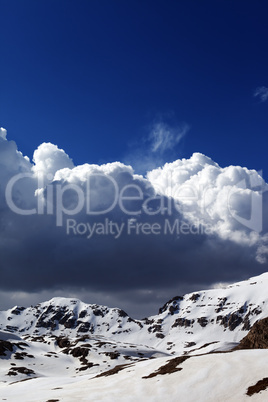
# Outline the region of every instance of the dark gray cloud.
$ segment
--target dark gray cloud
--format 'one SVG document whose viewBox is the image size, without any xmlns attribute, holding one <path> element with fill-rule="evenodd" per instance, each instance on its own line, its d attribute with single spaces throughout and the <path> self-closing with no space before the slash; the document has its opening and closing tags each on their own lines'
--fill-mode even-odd
<svg viewBox="0 0 268 402">
<path fill-rule="evenodd" d="M 267 235 L 259 226 L 259 216 L 252 207 L 255 199 L 259 208 L 261 200 L 264 204 L 262 217 L 263 229 L 267 224 L 267 200 L 262 195 L 267 187 L 257 172 L 238 167 L 221 168 L 204 155 L 196 154 L 190 159 L 178 161 L 148 173 L 147 178 L 135 175 L 131 167 L 117 162 L 101 166 L 93 165 L 74 166 L 69 156 L 52 144 L 42 144 L 35 153 L 33 165 L 18 151 L 14 142 L 6 140 L 3 131 L 0 140 L 1 183 L 0 188 L 0 256 L 0 301 L 4 306 L 25 303 L 35 303 L 39 294 L 41 299 L 52 297 L 56 295 L 79 297 L 87 302 L 116 305 L 137 316 L 155 313 L 160 305 L 174 295 L 212 285 L 216 282 L 228 282 L 245 278 L 267 270 Z M 30 213 L 34 208 L 38 213 Z M 252 216 L 247 215 L 250 208 Z"/>
</svg>

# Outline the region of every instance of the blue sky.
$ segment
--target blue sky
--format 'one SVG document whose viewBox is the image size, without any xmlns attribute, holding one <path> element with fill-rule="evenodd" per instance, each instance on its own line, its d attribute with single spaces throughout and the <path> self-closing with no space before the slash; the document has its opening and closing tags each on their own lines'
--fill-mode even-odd
<svg viewBox="0 0 268 402">
<path fill-rule="evenodd" d="M 0 137 L 0 308 L 33 304 L 56 296 L 77 297 L 87 302 L 118 306 L 135 316 L 143 317 L 157 311 L 159 307 L 174 295 L 248 278 L 268 270 L 268 187 L 257 172 L 262 169 L 264 178 L 268 182 L 267 138 L 268 128 L 268 54 L 267 1 L 196 0 L 0 0 L 0 80 L 0 128 Z M 101 230 L 105 218 L 122 229 L 120 236 L 116 237 L 113 230 Z M 138 199 L 117 199 L 117 194 L 139 195 Z M 100 226 L 100 231 L 88 237 L 86 229 Z M 174 222 L 181 223 L 177 232 L 168 229 Z M 104 205 L 113 207 L 104 216 L 100 213 Z M 18 152 L 15 148 L 34 159 L 32 164 Z M 155 223 L 159 226 L 159 233 L 149 232 Z M 137 171 L 147 177 L 136 176 L 128 163 Z M 88 203 L 93 207 L 93 215 L 88 210 Z M 144 233 L 136 228 L 147 227 Z M 124 201 L 131 213 L 126 212 Z"/>
<path fill-rule="evenodd" d="M 222 166 L 233 164 L 256 169 L 263 169 L 264 177 L 268 178 L 267 144 L 268 116 L 268 103 L 253 95 L 257 87 L 268 87 L 268 64 L 267 45 L 268 41 L 267 18 L 268 5 L 266 1 L 209 1 L 91 0 L 27 0 L 21 1 L 1 0 L 1 49 L 0 125 L 8 130 L 8 138 L 15 140 L 20 150 L 30 157 L 40 143 L 49 141 L 64 149 L 77 165 L 85 162 L 98 163 L 115 161 L 132 162 L 146 142 L 154 123 L 163 122 L 171 128 L 186 124 L 190 128 L 181 141 L 163 155 L 162 162 L 191 156 L 193 152 L 200 152 L 210 157 Z"/>
</svg>

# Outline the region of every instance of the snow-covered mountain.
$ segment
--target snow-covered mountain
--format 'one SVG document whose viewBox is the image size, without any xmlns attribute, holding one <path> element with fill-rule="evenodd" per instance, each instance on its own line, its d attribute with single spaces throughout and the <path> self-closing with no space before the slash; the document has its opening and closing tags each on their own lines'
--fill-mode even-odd
<svg viewBox="0 0 268 402">
<path fill-rule="evenodd" d="M 143 372 L 141 378 L 150 380 L 156 375 L 149 376 L 158 368 L 177 377 L 181 364 L 191 367 L 192 363 L 188 362 L 199 358 L 198 362 L 213 359 L 220 362 L 219 355 L 228 360 L 225 353 L 235 347 L 248 333 L 254 323 L 268 316 L 268 272 L 259 276 L 219 289 L 206 290 L 175 297 L 159 309 L 159 314 L 140 320 L 132 319 L 121 309 L 83 303 L 77 299 L 55 298 L 43 303 L 27 308 L 17 306 L 9 310 L 0 312 L 0 394 L 8 397 L 9 390 L 17 388 L 21 380 L 34 378 L 44 384 L 70 384 L 98 377 L 103 379 L 116 373 L 121 376 L 124 382 L 128 382 L 126 372 Z M 230 354 L 250 359 L 245 354 L 251 352 L 238 350 Z M 104 399 L 109 401 L 120 400 L 119 395 L 114 399 Z M 13 387 L 6 388 L 12 382 Z M 28 395 L 26 401 L 40 399 L 29 399 Z"/>
<path fill-rule="evenodd" d="M 84 335 L 104 337 L 115 342 L 127 342 L 144 345 L 149 345 L 162 352 L 173 353 L 181 353 L 202 346 L 204 342 L 217 342 L 221 345 L 226 342 L 239 342 L 251 327 L 255 321 L 268 316 L 268 272 L 243 282 L 239 282 L 222 289 L 213 289 L 197 292 L 175 297 L 159 309 L 159 314 L 140 320 L 136 320 L 128 316 L 124 310 L 92 304 L 86 304 L 77 299 L 55 298 L 35 306 L 26 308 L 17 306 L 9 310 L 0 312 L 0 330 L 21 336 L 31 338 L 42 336 L 63 336 L 73 338 L 81 337 Z"/>
</svg>

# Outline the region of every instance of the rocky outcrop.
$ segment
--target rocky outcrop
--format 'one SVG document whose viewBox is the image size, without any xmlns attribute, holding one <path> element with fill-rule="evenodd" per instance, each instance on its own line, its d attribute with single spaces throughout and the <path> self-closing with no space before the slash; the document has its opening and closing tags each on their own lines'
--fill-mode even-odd
<svg viewBox="0 0 268 402">
<path fill-rule="evenodd" d="M 168 310 L 172 316 L 177 309 L 178 309 L 179 301 L 182 301 L 183 299 L 183 297 L 181 296 L 176 296 L 164 304 L 164 306 L 160 308 L 158 314 L 162 314 L 164 312 Z"/>
<path fill-rule="evenodd" d="M 239 345 L 234 348 L 234 350 L 241 349 L 264 349 L 268 348 L 268 318 L 264 318 L 264 319 L 258 321 L 253 325 L 251 329 L 248 333 L 241 341 Z"/>
<path fill-rule="evenodd" d="M 13 347 L 12 343 L 4 340 L 0 340 L 0 356 L 6 356 L 6 352 L 11 352 L 13 351 Z"/>
</svg>

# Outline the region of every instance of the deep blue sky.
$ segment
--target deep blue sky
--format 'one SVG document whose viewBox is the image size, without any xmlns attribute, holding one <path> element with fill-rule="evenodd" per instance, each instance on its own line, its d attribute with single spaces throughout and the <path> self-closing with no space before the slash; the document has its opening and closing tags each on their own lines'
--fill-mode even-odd
<svg viewBox="0 0 268 402">
<path fill-rule="evenodd" d="M 262 102 L 253 95 L 257 87 L 268 86 L 268 30 L 267 25 L 268 1 L 230 0 L 205 1 L 141 0 L 0 0 L 0 47 L 1 66 L 0 111 L 0 125 L 8 129 L 8 138 L 16 141 L 20 150 L 31 157 L 35 148 L 44 141 L 50 141 L 62 148 L 73 158 L 75 164 L 105 162 L 119 160 L 125 161 L 132 150 L 148 133 L 150 124 L 160 119 L 174 125 L 185 122 L 192 128 L 175 150 L 176 158 L 189 157 L 194 151 L 202 152 L 223 166 L 235 164 L 264 170 L 264 177 L 268 178 L 267 144 L 268 122 L 268 102 Z M 167 154 L 167 160 L 175 157 Z"/>
</svg>

